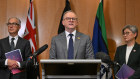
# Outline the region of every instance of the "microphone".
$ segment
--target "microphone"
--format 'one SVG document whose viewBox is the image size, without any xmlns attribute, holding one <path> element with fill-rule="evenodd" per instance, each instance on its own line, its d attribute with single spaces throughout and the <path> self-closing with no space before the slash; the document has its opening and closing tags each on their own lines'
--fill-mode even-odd
<svg viewBox="0 0 140 79">
<path fill-rule="evenodd" d="M 120 64 L 119 63 L 115 61 L 111 61 L 111 60 L 110 56 L 103 52 L 99 52 L 95 55 L 96 57 L 96 59 L 101 59 L 101 61 L 110 65 L 116 65 L 120 66 Z"/>
<path fill-rule="evenodd" d="M 40 48 L 35 52 L 34 52 L 32 56 L 35 57 L 40 54 L 44 51 L 46 51 L 44 50 L 48 48 L 48 45 L 46 44 Z"/>
<path fill-rule="evenodd" d="M 36 66 L 38 65 L 37 61 L 36 56 L 40 54 L 44 51 L 46 51 L 44 50 L 48 48 L 48 45 L 46 44 L 40 48 L 35 52 L 34 52 L 32 56 L 29 57 L 26 63 L 26 67 L 30 67 L 28 68 L 32 67 L 33 63 L 35 67 Z"/>
</svg>

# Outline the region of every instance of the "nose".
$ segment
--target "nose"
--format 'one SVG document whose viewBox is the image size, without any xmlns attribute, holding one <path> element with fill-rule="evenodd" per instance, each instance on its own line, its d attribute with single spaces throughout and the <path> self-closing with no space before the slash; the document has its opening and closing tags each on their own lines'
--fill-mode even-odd
<svg viewBox="0 0 140 79">
<path fill-rule="evenodd" d="M 73 21 L 72 17 L 69 21 L 69 22 L 73 22 Z"/>
<path fill-rule="evenodd" d="M 126 34 L 124 34 L 123 37 L 126 37 Z"/>
<path fill-rule="evenodd" d="M 127 35 L 123 35 L 123 38 L 127 38 Z"/>
<path fill-rule="evenodd" d="M 7 27 L 12 28 L 13 28 L 13 25 L 11 25 Z"/>
<path fill-rule="evenodd" d="M 73 21 L 71 17 L 70 21 Z"/>
</svg>

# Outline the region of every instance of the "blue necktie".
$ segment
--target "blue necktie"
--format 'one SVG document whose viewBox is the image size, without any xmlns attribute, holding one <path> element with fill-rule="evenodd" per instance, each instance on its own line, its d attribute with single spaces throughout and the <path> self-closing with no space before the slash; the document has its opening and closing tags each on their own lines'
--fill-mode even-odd
<svg viewBox="0 0 140 79">
<path fill-rule="evenodd" d="M 68 59 L 73 59 L 74 50 L 73 43 L 73 39 L 72 38 L 73 34 L 69 34 L 70 38 L 69 41 L 68 54 Z"/>
<path fill-rule="evenodd" d="M 11 50 L 14 50 L 15 44 L 14 46 L 14 42 L 15 38 L 11 38 Z"/>
</svg>

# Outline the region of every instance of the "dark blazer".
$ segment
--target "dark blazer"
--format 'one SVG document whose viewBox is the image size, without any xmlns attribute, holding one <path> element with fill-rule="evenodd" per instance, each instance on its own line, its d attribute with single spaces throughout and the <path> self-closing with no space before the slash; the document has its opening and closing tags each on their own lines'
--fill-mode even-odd
<svg viewBox="0 0 140 79">
<path fill-rule="evenodd" d="M 74 46 L 74 59 L 92 59 L 94 57 L 93 53 L 93 49 L 91 41 L 89 36 L 85 35 L 84 34 L 77 31 L 76 30 L 76 34 Z M 50 59 L 67 59 L 67 42 L 65 32 L 62 33 L 52 38 L 51 44 L 50 55 Z"/>
<path fill-rule="evenodd" d="M 127 65 L 136 71 L 135 72 L 131 77 L 127 78 L 129 79 L 140 79 L 140 44 L 136 43 L 135 44 L 130 54 Z M 126 54 L 126 49 L 127 45 L 123 45 L 118 47 L 117 48 L 115 56 L 114 61 L 118 62 L 121 66 L 125 63 L 126 64 L 125 58 Z M 114 74 L 116 74 L 119 69 L 118 65 L 117 67 L 116 65 L 114 68 Z"/>
<path fill-rule="evenodd" d="M 18 37 L 18 39 L 15 49 L 20 49 L 22 56 L 23 60 L 24 61 L 20 62 L 21 68 L 19 69 L 24 70 L 23 72 L 19 73 L 18 73 L 14 75 L 13 76 L 14 79 L 26 79 L 26 60 L 27 60 L 29 56 L 31 56 L 32 53 L 31 52 L 30 44 L 29 41 L 26 40 L 20 37 Z M 5 66 L 5 59 L 6 61 L 5 53 L 11 51 L 11 50 L 9 42 L 9 37 L 7 37 L 5 38 L 0 40 L 0 79 L 9 79 L 11 71 L 9 70 L 7 66 Z"/>
</svg>

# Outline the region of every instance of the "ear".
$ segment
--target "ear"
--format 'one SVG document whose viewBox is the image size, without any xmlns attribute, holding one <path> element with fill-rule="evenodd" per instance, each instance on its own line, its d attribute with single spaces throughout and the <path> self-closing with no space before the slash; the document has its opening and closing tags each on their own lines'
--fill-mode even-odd
<svg viewBox="0 0 140 79">
<path fill-rule="evenodd" d="M 76 21 L 76 26 L 78 26 L 78 21 Z"/>
<path fill-rule="evenodd" d="M 136 34 L 135 32 L 134 37 L 136 37 L 137 33 Z"/>
<path fill-rule="evenodd" d="M 63 27 L 65 25 L 64 20 L 62 20 Z"/>
<path fill-rule="evenodd" d="M 20 30 L 21 28 L 21 26 L 17 26 L 19 27 Z"/>
</svg>

